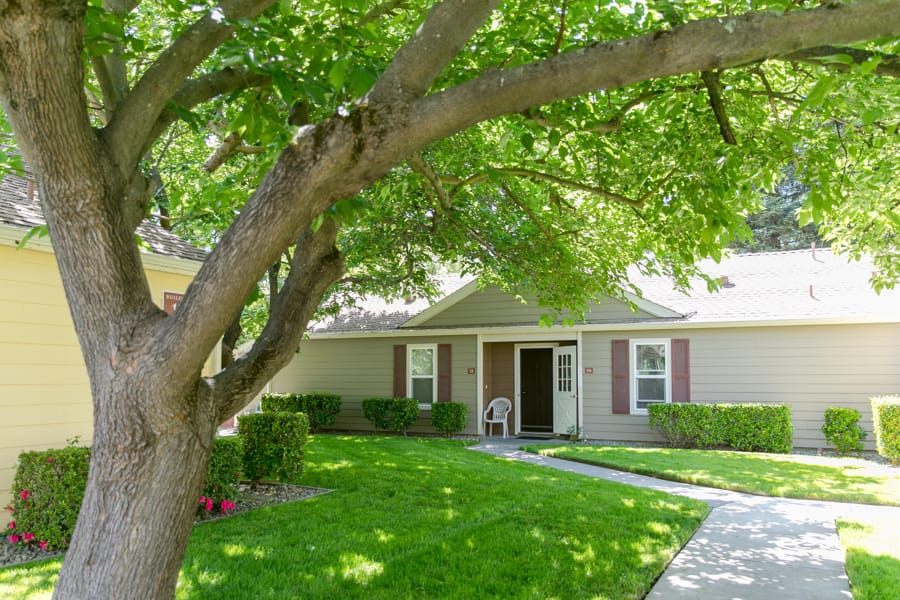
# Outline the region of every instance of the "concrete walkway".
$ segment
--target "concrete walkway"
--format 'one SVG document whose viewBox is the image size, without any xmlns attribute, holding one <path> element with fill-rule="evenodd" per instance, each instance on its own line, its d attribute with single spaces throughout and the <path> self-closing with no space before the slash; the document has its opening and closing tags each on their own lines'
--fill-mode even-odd
<svg viewBox="0 0 900 600">
<path fill-rule="evenodd" d="M 860 516 L 900 518 L 900 507 L 888 507 L 765 497 L 674 482 L 522 452 L 517 449 L 526 442 L 522 440 L 483 439 L 473 450 L 553 468 L 697 499 L 710 504 L 711 510 L 706 520 L 668 567 L 647 596 L 647 600 L 698 599 L 733 600 L 814 600 L 851 599 L 843 552 L 835 528 L 835 518 Z"/>
</svg>

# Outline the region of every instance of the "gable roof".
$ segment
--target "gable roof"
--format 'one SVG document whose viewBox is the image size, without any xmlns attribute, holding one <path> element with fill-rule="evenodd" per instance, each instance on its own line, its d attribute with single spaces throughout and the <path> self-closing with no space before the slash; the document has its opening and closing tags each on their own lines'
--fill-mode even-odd
<svg viewBox="0 0 900 600">
<path fill-rule="evenodd" d="M 635 303 L 645 317 L 619 322 L 600 321 L 575 326 L 614 329 L 618 326 L 681 326 L 696 327 L 772 325 L 784 324 L 900 322 L 900 289 L 875 293 L 869 282 L 874 268 L 869 260 L 851 261 L 826 249 L 733 255 L 723 258 L 719 264 L 709 260 L 700 263 L 701 271 L 712 277 L 727 277 L 728 284 L 713 292 L 708 291 L 705 279 L 693 279 L 687 294 L 677 290 L 667 278 L 641 276 L 634 272 L 630 279 L 636 293 L 625 292 L 626 298 Z M 452 276 L 445 280 L 442 297 L 433 303 L 426 300 L 387 302 L 378 298 L 365 298 L 357 307 L 310 325 L 311 335 L 410 332 L 415 329 L 428 330 L 428 321 L 476 294 L 480 289 L 475 279 Z"/>
<path fill-rule="evenodd" d="M 701 270 L 709 276 L 727 278 L 728 283 L 715 292 L 708 292 L 704 280 L 693 280 L 690 292 L 686 295 L 673 289 L 670 282 L 662 278 L 634 277 L 631 281 L 646 297 L 687 315 L 687 321 L 694 323 L 744 323 L 817 321 L 844 322 L 900 322 L 900 289 L 884 290 L 880 295 L 873 290 L 870 280 L 875 269 L 870 260 L 852 261 L 825 248 L 791 251 L 732 255 L 717 263 L 707 260 L 700 263 Z"/>
<path fill-rule="evenodd" d="M 26 230 L 30 230 L 37 226 L 46 225 L 37 192 L 29 180 L 13 173 L 4 173 L 0 181 L 0 225 Z M 135 231 L 150 253 L 190 261 L 203 262 L 207 256 L 205 252 L 154 223 L 144 220 Z"/>
</svg>

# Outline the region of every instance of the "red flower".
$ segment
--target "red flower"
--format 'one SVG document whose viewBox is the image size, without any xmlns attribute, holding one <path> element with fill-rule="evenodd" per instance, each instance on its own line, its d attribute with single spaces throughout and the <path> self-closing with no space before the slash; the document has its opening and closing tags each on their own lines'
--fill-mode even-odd
<svg viewBox="0 0 900 600">
<path fill-rule="evenodd" d="M 22 492 L 20 494 L 21 499 L 23 500 L 27 500 L 30 494 L 29 494 L 28 490 L 22 490 Z"/>
<path fill-rule="evenodd" d="M 39 544 L 40 549 L 44 551 L 46 551 L 48 548 L 48 543 L 45 541 L 40 541 Z"/>
<path fill-rule="evenodd" d="M 24 534 L 23 538 L 22 538 L 25 543 L 29 543 L 35 539 L 35 536 L 30 532 Z"/>
<path fill-rule="evenodd" d="M 211 498 L 207 498 L 205 507 L 207 511 L 211 511 L 213 509 L 213 505 L 214 505 L 213 501 Z"/>
<path fill-rule="evenodd" d="M 234 503 L 228 500 L 223 500 L 220 506 L 222 514 L 226 514 L 230 511 L 232 511 L 237 507 Z"/>
<path fill-rule="evenodd" d="M 201 496 L 199 499 L 199 504 L 205 504 L 207 499 L 206 498 L 205 496 Z"/>
<path fill-rule="evenodd" d="M 12 544 L 14 544 L 18 543 L 19 539 L 20 539 L 18 535 L 14 534 L 7 537 L 8 541 Z"/>
<path fill-rule="evenodd" d="M 15 529 L 16 525 L 16 523 L 15 521 L 11 521 L 8 525 L 8 529 Z"/>
<path fill-rule="evenodd" d="M 11 514 L 13 511 L 14 510 L 12 505 L 8 505 L 6 508 Z"/>
<path fill-rule="evenodd" d="M 53 463 L 55 459 L 51 456 L 52 457 L 48 457 L 47 460 L 48 463 Z"/>
</svg>

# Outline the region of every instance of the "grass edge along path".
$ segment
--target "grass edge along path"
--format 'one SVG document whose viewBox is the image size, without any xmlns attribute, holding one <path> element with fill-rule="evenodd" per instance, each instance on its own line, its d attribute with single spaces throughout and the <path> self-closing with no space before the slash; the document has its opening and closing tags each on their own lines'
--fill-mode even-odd
<svg viewBox="0 0 900 600">
<path fill-rule="evenodd" d="M 900 537 L 897 533 L 900 529 L 900 518 L 891 519 L 887 522 L 882 518 L 877 520 L 861 518 L 845 519 L 837 519 L 837 527 L 840 540 L 846 554 L 846 568 L 854 600 L 900 600 Z"/>
<path fill-rule="evenodd" d="M 846 465 L 838 466 L 816 464 L 812 457 L 713 450 L 707 450 L 588 445 L 553 446 L 535 444 L 522 447 L 527 451 L 547 456 L 626 471 L 668 480 L 759 495 L 800 499 L 900 506 L 900 469 L 892 477 L 875 473 L 860 460 L 846 459 Z"/>
<path fill-rule="evenodd" d="M 640 599 L 645 595 L 662 571 L 702 522 L 708 511 L 706 503 L 503 459 L 468 450 L 458 441 L 401 437 L 312 435 L 307 450 L 304 485 L 331 488 L 334 492 L 305 501 L 264 508 L 194 529 L 179 580 L 177 598 L 423 598 L 577 598 Z M 0 590 L 9 598 L 48 598 L 60 564 L 58 560 L 0 570 Z"/>
</svg>

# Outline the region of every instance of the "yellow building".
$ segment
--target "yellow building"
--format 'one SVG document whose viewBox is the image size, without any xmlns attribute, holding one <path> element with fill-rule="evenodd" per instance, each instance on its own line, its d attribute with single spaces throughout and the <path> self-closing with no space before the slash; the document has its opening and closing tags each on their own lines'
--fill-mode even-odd
<svg viewBox="0 0 900 600">
<path fill-rule="evenodd" d="M 16 249 L 20 241 L 35 227 L 44 223 L 39 202 L 28 180 L 7 173 L 0 182 L 0 502 L 7 503 L 18 456 L 21 451 L 64 447 L 70 439 L 78 437 L 82 443 L 89 444 L 92 438 L 92 404 L 88 377 L 48 237 L 33 236 L 22 249 Z M 145 222 L 137 231 L 145 247 L 142 258 L 150 288 L 157 303 L 164 308 L 164 294 L 171 299 L 183 293 L 206 257 L 203 252 L 158 226 Z"/>
</svg>

